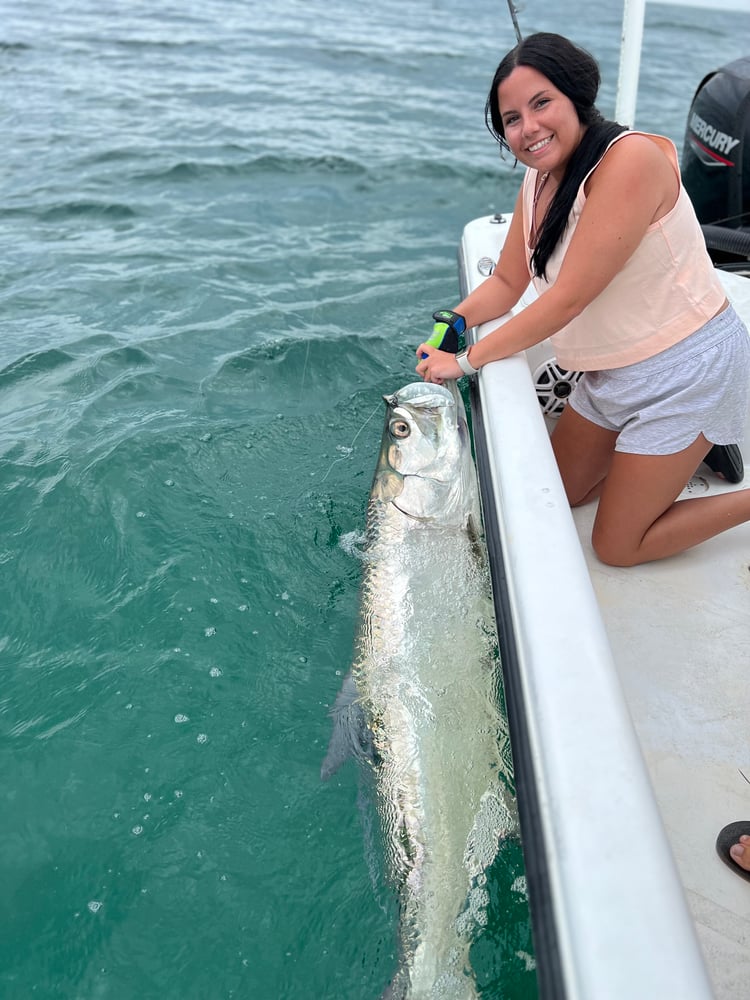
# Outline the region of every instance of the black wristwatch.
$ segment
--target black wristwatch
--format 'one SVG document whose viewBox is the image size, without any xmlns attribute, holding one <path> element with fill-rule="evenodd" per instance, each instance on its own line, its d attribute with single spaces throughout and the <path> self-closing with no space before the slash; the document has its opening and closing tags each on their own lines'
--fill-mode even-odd
<svg viewBox="0 0 750 1000">
<path fill-rule="evenodd" d="M 469 358 L 469 354 L 468 349 L 456 354 L 456 360 L 463 373 L 469 376 L 474 376 L 479 372 L 478 368 L 474 367 Z"/>
</svg>

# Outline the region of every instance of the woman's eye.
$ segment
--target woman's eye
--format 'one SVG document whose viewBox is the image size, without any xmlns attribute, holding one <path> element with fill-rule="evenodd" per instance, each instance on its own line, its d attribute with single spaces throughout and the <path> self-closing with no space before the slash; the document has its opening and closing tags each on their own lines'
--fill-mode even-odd
<svg viewBox="0 0 750 1000">
<path fill-rule="evenodd" d="M 401 419 L 397 419 L 390 422 L 390 433 L 396 438 L 405 438 L 409 436 L 410 432 L 410 428 L 408 423 Z"/>
</svg>

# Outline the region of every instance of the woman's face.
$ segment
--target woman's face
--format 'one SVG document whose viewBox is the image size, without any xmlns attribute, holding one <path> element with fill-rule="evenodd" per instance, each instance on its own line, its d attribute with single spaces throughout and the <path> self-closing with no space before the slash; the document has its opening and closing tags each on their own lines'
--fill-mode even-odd
<svg viewBox="0 0 750 1000">
<path fill-rule="evenodd" d="M 551 174 L 560 182 L 570 158 L 580 142 L 585 129 L 579 120 L 573 102 L 560 91 L 540 72 L 528 66 L 517 66 L 498 88 L 498 101 L 506 139 L 512 153 L 523 164 Z"/>
</svg>

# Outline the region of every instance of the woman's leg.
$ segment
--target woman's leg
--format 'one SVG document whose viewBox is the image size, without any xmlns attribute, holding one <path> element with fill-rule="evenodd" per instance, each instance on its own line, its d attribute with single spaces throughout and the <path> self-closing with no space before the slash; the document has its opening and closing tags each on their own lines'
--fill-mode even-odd
<svg viewBox="0 0 750 1000">
<path fill-rule="evenodd" d="M 573 506 L 582 505 L 596 498 L 608 473 L 618 433 L 599 426 L 581 415 L 568 404 L 564 409 L 554 428 L 551 438 L 552 446 L 569 503 Z"/>
<path fill-rule="evenodd" d="M 684 451 L 665 456 L 638 455 L 613 451 L 618 434 L 591 422 L 568 405 L 559 419 L 552 435 L 552 446 L 570 505 L 579 506 L 601 496 L 591 539 L 600 561 L 613 565 L 628 566 L 660 559 L 680 552 L 750 519 L 750 489 L 679 501 L 675 501 L 711 447 L 702 434 Z"/>
<path fill-rule="evenodd" d="M 700 434 L 689 447 L 675 454 L 663 456 L 640 455 L 615 452 L 601 490 L 600 500 L 592 534 L 592 543 L 599 558 L 605 563 L 620 566 L 630 566 L 674 555 L 750 519 L 750 489 L 675 502 L 677 498 L 712 445 Z"/>
</svg>

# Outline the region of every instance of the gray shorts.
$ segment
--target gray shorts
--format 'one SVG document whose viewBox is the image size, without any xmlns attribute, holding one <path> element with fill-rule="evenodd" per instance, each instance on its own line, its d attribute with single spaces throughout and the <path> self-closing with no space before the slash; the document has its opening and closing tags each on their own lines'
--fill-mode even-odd
<svg viewBox="0 0 750 1000">
<path fill-rule="evenodd" d="M 644 361 L 616 369 L 584 372 L 569 399 L 569 404 L 582 416 L 600 426 L 619 433 L 614 450 L 631 454 L 654 455 L 674 454 L 688 447 L 701 432 L 712 445 L 740 443 L 744 432 L 750 400 L 750 335 L 731 305 L 683 341 Z"/>
</svg>

